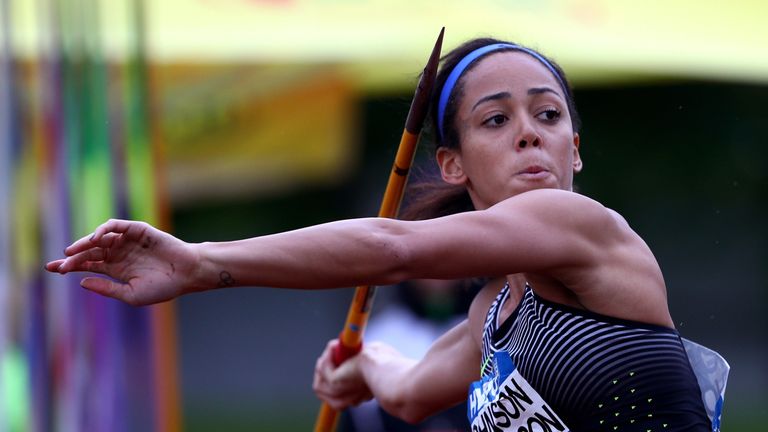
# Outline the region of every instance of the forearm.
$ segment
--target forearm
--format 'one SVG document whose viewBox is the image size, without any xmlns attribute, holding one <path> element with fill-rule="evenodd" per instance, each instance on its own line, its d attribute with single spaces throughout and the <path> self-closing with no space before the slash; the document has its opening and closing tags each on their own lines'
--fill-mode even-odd
<svg viewBox="0 0 768 432">
<path fill-rule="evenodd" d="M 410 405 L 408 398 L 412 393 L 410 389 L 408 379 L 413 368 L 419 363 L 415 360 L 404 357 L 397 354 L 382 356 L 378 350 L 370 350 L 366 347 L 360 355 L 359 362 L 361 372 L 367 385 L 374 397 L 385 411 L 404 420 L 413 422 L 418 419 L 408 417 L 413 415 L 407 411 Z"/>
<path fill-rule="evenodd" d="M 335 222 L 283 233 L 230 242 L 204 243 L 193 245 L 199 255 L 199 262 L 192 289 L 196 291 L 229 286 L 261 286 L 312 289 L 354 286 L 360 284 L 382 285 L 397 282 L 407 277 L 408 259 L 403 241 L 405 234 L 403 222 L 389 219 L 367 218 Z"/>
<path fill-rule="evenodd" d="M 434 414 L 457 404 L 465 400 L 469 384 L 480 377 L 478 373 L 480 360 L 479 351 L 469 333 L 468 321 L 465 320 L 437 340 L 423 358 L 417 361 L 403 357 L 384 345 L 370 345 L 364 348 L 359 359 L 359 367 L 365 381 L 374 397 L 387 412 L 410 423 L 417 423 Z"/>
</svg>

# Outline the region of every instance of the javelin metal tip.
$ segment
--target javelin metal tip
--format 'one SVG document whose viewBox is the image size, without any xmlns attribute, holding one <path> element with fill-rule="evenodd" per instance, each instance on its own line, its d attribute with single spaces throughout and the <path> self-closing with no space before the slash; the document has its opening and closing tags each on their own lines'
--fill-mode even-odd
<svg viewBox="0 0 768 432">
<path fill-rule="evenodd" d="M 431 69 L 434 67 L 436 70 L 442 48 L 443 39 L 444 37 L 445 27 L 442 27 L 434 46 L 426 67 L 425 68 L 424 74 L 427 75 L 427 71 L 432 72 Z"/>
<path fill-rule="evenodd" d="M 442 27 L 431 54 L 420 79 L 414 96 L 406 122 L 406 130 L 414 135 L 418 135 L 421 129 L 428 110 L 429 103 L 436 76 L 440 58 L 445 27 Z"/>
</svg>

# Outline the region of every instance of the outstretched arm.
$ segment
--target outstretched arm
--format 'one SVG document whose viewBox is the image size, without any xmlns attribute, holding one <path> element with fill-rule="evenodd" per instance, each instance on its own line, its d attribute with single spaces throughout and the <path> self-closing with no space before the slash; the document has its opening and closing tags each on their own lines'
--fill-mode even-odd
<svg viewBox="0 0 768 432">
<path fill-rule="evenodd" d="M 614 218 L 599 203 L 574 193 L 554 190 L 537 190 L 513 197 L 487 210 L 470 212 L 430 220 L 410 222 L 378 218 L 345 220 L 278 234 L 231 242 L 192 244 L 185 243 L 144 223 L 112 220 L 97 228 L 93 236 L 81 239 L 65 250 L 69 258 L 48 263 L 50 272 L 89 271 L 105 274 L 116 280 L 86 278 L 82 284 L 87 288 L 137 305 L 166 300 L 185 293 L 225 286 L 264 286 L 311 289 L 364 285 L 385 285 L 416 278 L 455 279 L 478 276 L 493 276 L 524 272 L 554 272 L 563 268 L 584 267 L 597 260 L 596 253 L 606 254 L 616 231 Z"/>
<path fill-rule="evenodd" d="M 137 305 L 161 302 L 186 293 L 230 286 L 265 286 L 308 289 L 352 286 L 363 283 L 381 285 L 402 280 L 402 269 L 407 258 L 401 250 L 405 245 L 401 238 L 404 233 L 402 222 L 378 218 L 339 221 L 284 233 L 231 242 L 189 244 L 143 222 L 111 220 L 98 227 L 93 234 L 79 239 L 65 250 L 66 258 L 48 262 L 46 270 L 62 273 L 83 271 L 103 274 L 110 278 L 86 277 L 80 283 L 87 289 Z"/>
</svg>

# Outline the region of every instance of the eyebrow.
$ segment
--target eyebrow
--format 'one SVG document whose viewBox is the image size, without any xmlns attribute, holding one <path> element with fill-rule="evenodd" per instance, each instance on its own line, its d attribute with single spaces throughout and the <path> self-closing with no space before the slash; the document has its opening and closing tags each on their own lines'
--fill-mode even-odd
<svg viewBox="0 0 768 432">
<path fill-rule="evenodd" d="M 481 104 L 489 101 L 509 98 L 513 98 L 510 92 L 499 92 L 489 95 L 485 96 L 481 98 L 476 102 L 472 108 L 472 112 Z M 536 95 L 544 93 L 552 93 L 558 96 L 562 97 L 558 92 L 553 89 L 549 87 L 534 87 L 527 90 L 527 95 Z"/>
<path fill-rule="evenodd" d="M 485 96 L 478 100 L 472 108 L 472 112 L 481 104 L 489 101 L 503 99 L 512 97 L 511 93 L 507 92 L 500 92 Z"/>
<path fill-rule="evenodd" d="M 549 87 L 536 87 L 528 89 L 527 94 L 530 95 L 535 95 L 549 92 L 554 94 L 558 96 L 561 96 L 558 92 L 553 89 Z"/>
</svg>

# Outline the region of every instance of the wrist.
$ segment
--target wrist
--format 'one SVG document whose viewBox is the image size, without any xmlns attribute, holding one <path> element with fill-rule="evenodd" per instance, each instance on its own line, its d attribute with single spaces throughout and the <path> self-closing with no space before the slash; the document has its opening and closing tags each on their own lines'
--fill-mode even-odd
<svg viewBox="0 0 768 432">
<path fill-rule="evenodd" d="M 185 294 L 188 293 L 205 291 L 216 287 L 213 268 L 211 261 L 208 255 L 208 249 L 211 247 L 209 242 L 193 243 L 188 244 L 192 254 L 192 268 L 190 272 L 189 280 L 186 286 Z"/>
<path fill-rule="evenodd" d="M 204 291 L 219 288 L 226 288 L 240 285 L 241 281 L 235 279 L 231 269 L 231 264 L 228 266 L 223 265 L 224 258 L 228 252 L 228 246 L 224 243 L 204 242 L 190 245 L 192 247 L 195 265 L 191 272 L 192 276 L 188 285 L 190 287 L 189 292 L 195 292 Z"/>
</svg>

